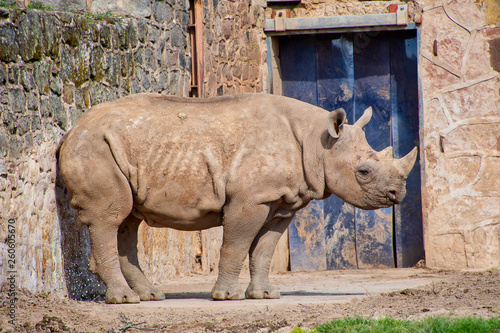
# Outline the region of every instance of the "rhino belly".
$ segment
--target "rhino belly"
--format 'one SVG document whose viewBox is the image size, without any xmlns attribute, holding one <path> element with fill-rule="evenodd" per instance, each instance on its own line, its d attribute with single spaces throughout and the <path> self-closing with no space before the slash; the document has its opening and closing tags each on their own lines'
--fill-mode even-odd
<svg viewBox="0 0 500 333">
<path fill-rule="evenodd" d="M 151 227 L 169 228 L 186 231 L 203 230 L 223 225 L 222 224 L 222 213 L 210 212 L 198 217 L 187 219 L 162 214 L 158 212 L 153 212 L 141 213 L 138 209 L 134 208 L 133 214 L 147 223 Z"/>
<path fill-rule="evenodd" d="M 134 200 L 134 215 L 146 221 L 150 226 L 161 227 L 168 227 L 180 230 L 200 230 L 222 225 L 222 208 L 226 199 L 220 196 L 214 191 L 212 182 L 205 179 L 203 183 L 198 180 L 184 178 L 183 181 L 176 181 L 172 180 L 163 182 L 149 183 L 157 185 L 149 187 L 144 200 Z"/>
</svg>

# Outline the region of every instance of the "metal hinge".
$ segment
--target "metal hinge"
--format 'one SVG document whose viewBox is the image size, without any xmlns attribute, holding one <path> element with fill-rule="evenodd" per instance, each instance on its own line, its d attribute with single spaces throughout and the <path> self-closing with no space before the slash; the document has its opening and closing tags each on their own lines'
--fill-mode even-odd
<svg viewBox="0 0 500 333">
<path fill-rule="evenodd" d="M 408 25 L 409 22 L 408 17 L 408 9 L 407 5 L 398 5 L 398 8 L 396 14 L 397 25 Z"/>
<path fill-rule="evenodd" d="M 396 24 L 399 25 L 408 25 L 409 21 L 408 17 L 408 6 L 406 5 L 400 5 L 392 4 L 387 7 L 389 11 L 389 13 L 396 13 Z"/>
<path fill-rule="evenodd" d="M 272 13 L 272 18 L 274 19 L 275 27 L 275 31 L 285 31 L 286 29 L 285 24 L 285 20 L 286 18 L 290 18 L 290 9 L 283 9 L 279 10 L 273 10 Z"/>
</svg>

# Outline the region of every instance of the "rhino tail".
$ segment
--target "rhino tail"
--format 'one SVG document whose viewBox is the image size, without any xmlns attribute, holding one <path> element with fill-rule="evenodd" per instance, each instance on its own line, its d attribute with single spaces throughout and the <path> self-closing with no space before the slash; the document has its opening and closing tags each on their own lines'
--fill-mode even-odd
<svg viewBox="0 0 500 333">
<path fill-rule="evenodd" d="M 60 140 L 56 148 L 55 153 L 56 161 L 60 160 L 59 159 L 60 150 L 64 142 L 67 139 L 69 132 L 70 131 L 66 132 Z"/>
</svg>

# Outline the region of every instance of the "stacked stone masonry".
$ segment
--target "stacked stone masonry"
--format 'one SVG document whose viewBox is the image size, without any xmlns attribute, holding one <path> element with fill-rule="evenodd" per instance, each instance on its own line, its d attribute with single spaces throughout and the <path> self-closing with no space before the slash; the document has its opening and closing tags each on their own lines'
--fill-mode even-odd
<svg viewBox="0 0 500 333">
<path fill-rule="evenodd" d="M 421 3 L 414 1 L 363 1 L 341 0 L 303 0 L 299 3 L 291 6 L 287 3 L 282 4 L 278 3 L 273 3 L 273 5 L 268 7 L 266 11 L 266 18 L 269 19 L 272 17 L 272 10 L 290 9 L 290 18 L 318 17 L 335 16 L 359 15 L 380 14 L 387 13 L 389 4 L 407 4 L 411 21 L 420 21 L 421 7 Z"/>
<path fill-rule="evenodd" d="M 154 92 L 188 97 L 190 86 L 190 51 L 188 45 L 188 10 L 183 1 L 174 4 L 161 2 L 165 15 L 147 19 L 63 12 L 11 9 L 0 8 L 0 214 L 1 221 L 0 238 L 5 239 L 7 234 L 6 220 L 16 218 L 16 238 L 19 279 L 18 286 L 36 292 L 47 292 L 60 295 L 69 293 L 76 297 L 90 297 L 99 292 L 99 283 L 94 275 L 88 271 L 89 251 L 88 230 L 75 219 L 75 211 L 69 207 L 69 198 L 62 183 L 57 183 L 55 153 L 58 141 L 91 106 L 137 92 Z M 0 246 L 2 264 L 7 250 L 3 241 Z M 180 243 L 184 240 L 183 235 L 173 234 L 168 235 Z M 175 256 L 180 257 L 181 248 L 171 252 L 176 267 Z M 6 277 L 6 265 L 0 264 L 2 279 Z M 146 242 L 141 252 L 155 249 Z M 147 230 L 142 229 L 142 238 L 148 238 Z M 195 262 L 195 254 L 190 261 Z"/>
<path fill-rule="evenodd" d="M 266 91 L 268 83 L 267 72 L 265 35 L 263 29 L 265 25 L 264 15 L 265 1 L 238 1 L 234 0 L 230 1 L 216 0 L 212 1 L 203 1 L 203 20 L 205 79 L 204 86 L 205 96 L 211 96 L 250 92 L 259 92 Z"/>
</svg>

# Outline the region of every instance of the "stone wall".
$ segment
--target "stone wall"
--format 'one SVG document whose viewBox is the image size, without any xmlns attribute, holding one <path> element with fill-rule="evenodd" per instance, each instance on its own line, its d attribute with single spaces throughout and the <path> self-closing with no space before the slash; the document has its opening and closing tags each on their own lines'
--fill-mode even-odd
<svg viewBox="0 0 500 333">
<path fill-rule="evenodd" d="M 500 49 L 500 29 L 490 24 L 499 24 L 500 8 L 494 8 L 493 1 L 470 1 L 466 0 L 440 1 L 427 0 L 424 5 L 421 52 L 421 76 L 424 102 L 423 119 L 423 143 L 425 168 L 423 190 L 424 230 L 426 258 L 428 267 L 451 268 L 483 268 L 500 267 L 500 81 L 499 69 Z"/>
<path fill-rule="evenodd" d="M 264 10 L 267 2 L 263 0 L 251 1 L 238 1 L 234 0 L 226 1 L 203 1 L 203 14 L 204 58 L 205 71 L 204 80 L 204 96 L 210 96 L 248 92 L 259 92 L 266 91 L 268 83 L 266 56 L 266 36 L 263 31 L 265 24 Z"/>
<path fill-rule="evenodd" d="M 414 1 L 390 1 L 392 0 L 378 1 L 336 0 L 302 0 L 301 2 L 293 5 L 287 4 L 273 3 L 266 11 L 266 18 L 271 18 L 272 10 L 286 9 L 290 9 L 290 18 L 294 18 L 335 16 L 356 15 L 378 14 L 387 13 L 388 11 L 387 7 L 391 4 L 407 4 L 409 7 L 409 12 L 412 17 L 419 13 L 419 4 Z"/>
<path fill-rule="evenodd" d="M 17 286 L 36 292 L 47 292 L 59 295 L 69 294 L 75 297 L 91 297 L 99 291 L 97 278 L 88 271 L 89 242 L 88 230 L 75 219 L 75 211 L 69 207 L 69 198 L 57 176 L 54 153 L 58 141 L 92 105 L 138 92 L 151 92 L 187 96 L 190 88 L 190 61 L 185 2 L 158 2 L 165 7 L 163 12 L 158 10 L 152 19 L 136 19 L 123 17 L 83 15 L 66 12 L 0 9 L 0 240 L 7 237 L 7 220 L 13 217 L 16 221 Z M 198 265 L 196 255 L 189 247 L 204 236 L 162 231 L 154 233 L 143 226 L 141 230 L 142 254 L 157 253 L 175 269 L 154 273 L 170 276 L 189 270 L 188 264 Z M 0 285 L 7 276 L 7 245 L 2 241 L 0 245 Z M 166 239 L 172 241 L 168 252 L 161 250 Z M 176 244 L 186 244 L 187 249 Z M 150 262 L 144 261 L 147 269 Z"/>
<path fill-rule="evenodd" d="M 165 0 L 123 0 L 119 1 L 97 0 L 13 0 L 4 0 L 7 4 L 12 3 L 16 3 L 17 7 L 22 8 L 28 8 L 30 5 L 41 4 L 48 7 L 52 10 L 59 11 L 67 11 L 80 12 L 84 11 L 90 13 L 110 13 L 116 15 L 128 15 L 141 18 L 150 18 L 156 12 L 160 13 L 161 16 L 165 11 Z M 186 7 L 186 2 L 172 1 L 168 1 L 167 5 L 181 4 L 182 7 Z"/>
</svg>

